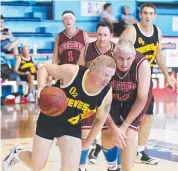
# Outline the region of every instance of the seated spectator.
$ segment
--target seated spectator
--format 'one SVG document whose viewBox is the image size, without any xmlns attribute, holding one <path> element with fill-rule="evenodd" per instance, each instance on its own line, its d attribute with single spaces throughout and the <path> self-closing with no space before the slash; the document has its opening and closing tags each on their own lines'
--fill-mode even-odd
<svg viewBox="0 0 178 171">
<path fill-rule="evenodd" d="M 12 54 L 17 55 L 19 54 L 18 49 L 18 45 L 20 42 L 20 40 L 18 39 L 14 39 L 12 34 L 8 28 L 4 28 L 4 18 L 1 14 L 0 21 L 1 25 L 0 27 L 1 31 L 0 29 L 1 45 L 1 51 L 7 53 L 14 53 Z"/>
<path fill-rule="evenodd" d="M 106 20 L 112 23 L 113 24 L 118 23 L 118 20 L 113 16 L 112 15 L 112 4 L 110 3 L 106 3 L 103 7 L 103 11 L 100 16 L 100 20 Z"/>
<path fill-rule="evenodd" d="M 113 16 L 112 15 L 112 4 L 108 3 L 106 3 L 103 7 L 103 11 L 100 16 L 101 17 L 100 20 L 106 20 L 108 22 L 112 23 L 114 28 L 114 32 L 116 36 L 120 36 L 122 32 L 124 29 L 124 25 L 121 21 L 121 23 Z"/>
<path fill-rule="evenodd" d="M 125 28 L 129 26 L 130 25 L 132 25 L 138 22 L 136 18 L 132 15 L 130 14 L 130 10 L 129 6 L 125 5 L 127 6 L 124 6 L 123 14 L 121 16 L 121 21 L 125 22 L 124 23 L 124 26 Z"/>
<path fill-rule="evenodd" d="M 33 86 L 34 88 L 33 82 L 36 78 L 36 72 L 35 65 L 31 56 L 30 57 L 29 48 L 28 46 L 23 46 L 22 48 L 22 52 L 21 56 L 17 56 L 16 59 L 16 63 L 14 68 L 14 72 L 18 74 L 21 80 L 24 81 L 28 82 L 28 88 L 29 86 L 28 92 L 28 96 L 27 98 L 29 102 L 35 102 L 35 98 L 34 98 L 32 93 L 33 91 Z"/>
</svg>

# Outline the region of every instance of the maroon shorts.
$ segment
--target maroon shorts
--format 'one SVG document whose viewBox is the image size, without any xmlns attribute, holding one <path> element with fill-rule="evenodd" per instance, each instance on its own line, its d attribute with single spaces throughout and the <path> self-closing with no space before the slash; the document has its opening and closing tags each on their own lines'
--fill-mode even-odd
<svg viewBox="0 0 178 171">
<path fill-rule="evenodd" d="M 117 100 L 112 99 L 114 100 L 113 101 L 111 107 L 110 113 L 111 117 L 115 123 L 116 125 L 120 125 L 124 122 L 127 117 L 129 112 L 130 112 L 132 105 L 133 107 L 134 102 L 121 102 Z M 144 108 L 141 112 L 130 125 L 129 127 L 135 130 L 138 130 L 140 125 L 140 123 L 142 120 L 152 100 L 152 94 L 150 94 L 148 98 L 147 102 Z"/>
<path fill-rule="evenodd" d="M 94 120 L 95 120 L 95 115 L 93 115 L 89 118 L 84 120 L 82 120 L 82 129 L 90 129 Z"/>
</svg>

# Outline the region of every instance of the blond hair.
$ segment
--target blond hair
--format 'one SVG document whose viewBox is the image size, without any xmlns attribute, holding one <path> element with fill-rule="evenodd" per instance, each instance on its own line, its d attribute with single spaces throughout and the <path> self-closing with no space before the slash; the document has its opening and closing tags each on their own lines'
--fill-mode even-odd
<svg viewBox="0 0 178 171">
<path fill-rule="evenodd" d="M 93 60 L 91 64 L 90 65 L 89 69 L 91 70 L 89 71 L 94 71 L 98 69 L 100 69 L 104 67 L 108 67 L 111 68 L 116 69 L 116 64 L 113 58 L 110 57 L 106 55 L 101 55 L 99 56 Z"/>
<path fill-rule="evenodd" d="M 120 39 L 116 45 L 114 51 L 114 56 L 115 56 L 118 49 L 123 52 L 128 53 L 133 53 L 135 56 L 136 52 L 134 46 L 134 45 L 130 40 L 126 39 Z"/>
</svg>

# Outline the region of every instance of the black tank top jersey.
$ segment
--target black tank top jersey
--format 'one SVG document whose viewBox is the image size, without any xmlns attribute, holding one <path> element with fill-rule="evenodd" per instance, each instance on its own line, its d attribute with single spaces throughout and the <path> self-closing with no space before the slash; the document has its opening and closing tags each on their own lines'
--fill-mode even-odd
<svg viewBox="0 0 178 171">
<path fill-rule="evenodd" d="M 116 44 L 112 42 L 109 43 L 111 43 L 111 47 L 108 51 L 103 54 L 100 52 L 96 45 L 96 41 L 89 43 L 86 45 L 84 56 L 85 56 L 85 63 L 87 67 L 89 67 L 92 61 L 97 57 L 101 55 L 107 55 L 111 57 L 113 57 L 113 51 L 115 47 Z"/>
<path fill-rule="evenodd" d="M 31 56 L 29 61 L 28 61 L 24 59 L 21 57 L 21 63 L 20 61 L 19 71 L 22 72 L 27 72 L 28 71 L 33 74 L 34 72 L 35 74 L 35 65 L 32 59 L 32 58 Z"/>
<path fill-rule="evenodd" d="M 137 24 L 132 25 L 135 27 L 136 31 L 136 38 L 134 46 L 136 50 L 146 56 L 147 59 L 149 60 L 151 68 L 152 66 L 153 68 L 156 62 L 155 59 L 157 54 L 158 44 L 159 46 L 158 30 L 156 26 L 154 24 L 153 27 L 153 35 L 151 37 L 147 37 L 144 35 L 142 33 L 139 28 Z"/>
<path fill-rule="evenodd" d="M 60 81 L 59 80 L 56 84 L 56 86 L 61 88 L 66 94 L 68 101 L 68 105 L 65 111 L 62 115 L 55 117 L 56 119 L 57 117 L 57 122 L 60 124 L 69 124 L 74 126 L 78 124 L 81 124 L 80 120 L 86 119 L 90 117 L 95 114 L 99 106 L 100 107 L 102 104 L 103 100 L 109 91 L 110 90 L 110 86 L 109 84 L 96 94 L 88 94 L 83 88 L 83 82 L 86 77 L 86 75 L 88 72 L 87 68 L 82 66 L 77 66 L 79 69 L 77 74 L 76 72 L 76 77 L 74 78 L 72 83 L 68 86 L 66 87 L 62 87 L 62 85 L 60 85 Z"/>
<path fill-rule="evenodd" d="M 113 90 L 113 105 L 115 100 L 117 104 L 117 101 L 133 103 L 136 99 L 137 94 L 138 82 L 138 69 L 140 64 L 146 59 L 141 53 L 137 52 L 136 55 L 136 57 L 132 64 L 130 69 L 129 70 L 125 72 L 121 72 L 117 70 L 115 74 L 112 78 L 111 82 L 111 86 Z M 152 94 L 153 93 L 150 93 L 152 90 L 152 82 L 151 80 L 149 93 Z"/>
<path fill-rule="evenodd" d="M 66 64 L 68 63 L 73 64 L 77 64 L 79 57 L 81 49 L 85 46 L 85 32 L 79 29 L 77 29 L 77 30 L 73 36 L 71 36 L 71 37 L 66 34 L 65 31 L 59 33 L 59 48 L 60 64 Z"/>
</svg>

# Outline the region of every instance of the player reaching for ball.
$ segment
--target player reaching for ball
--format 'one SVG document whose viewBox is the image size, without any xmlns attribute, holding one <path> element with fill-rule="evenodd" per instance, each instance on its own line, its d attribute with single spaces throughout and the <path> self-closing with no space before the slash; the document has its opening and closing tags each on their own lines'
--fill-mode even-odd
<svg viewBox="0 0 178 171">
<path fill-rule="evenodd" d="M 100 131 L 108 115 L 112 99 L 112 90 L 108 84 L 112 77 L 115 73 L 116 65 L 112 58 L 104 55 L 102 55 L 93 60 L 93 61 L 88 69 L 82 66 L 67 64 L 59 66 L 52 64 L 47 64 L 41 67 L 38 72 L 38 98 L 46 85 L 47 78 L 50 75 L 59 80 L 56 84 L 56 86 L 62 89 L 65 93 L 67 97 L 67 108 L 62 114 L 54 117 L 48 116 L 41 112 L 37 121 L 37 125 L 36 132 L 33 139 L 33 145 L 32 152 L 28 151 L 23 151 L 21 145 L 15 146 L 4 160 L 3 165 L 3 171 L 7 171 L 8 168 L 21 161 L 30 168 L 35 171 L 43 169 L 47 163 L 49 152 L 55 137 L 57 140 L 61 154 L 61 171 L 77 171 L 78 169 L 81 151 L 82 147 L 87 149 Z M 90 132 L 87 138 L 82 143 L 81 138 L 81 120 L 85 119 L 91 116 L 96 113 L 96 118 L 93 124 Z"/>
</svg>

